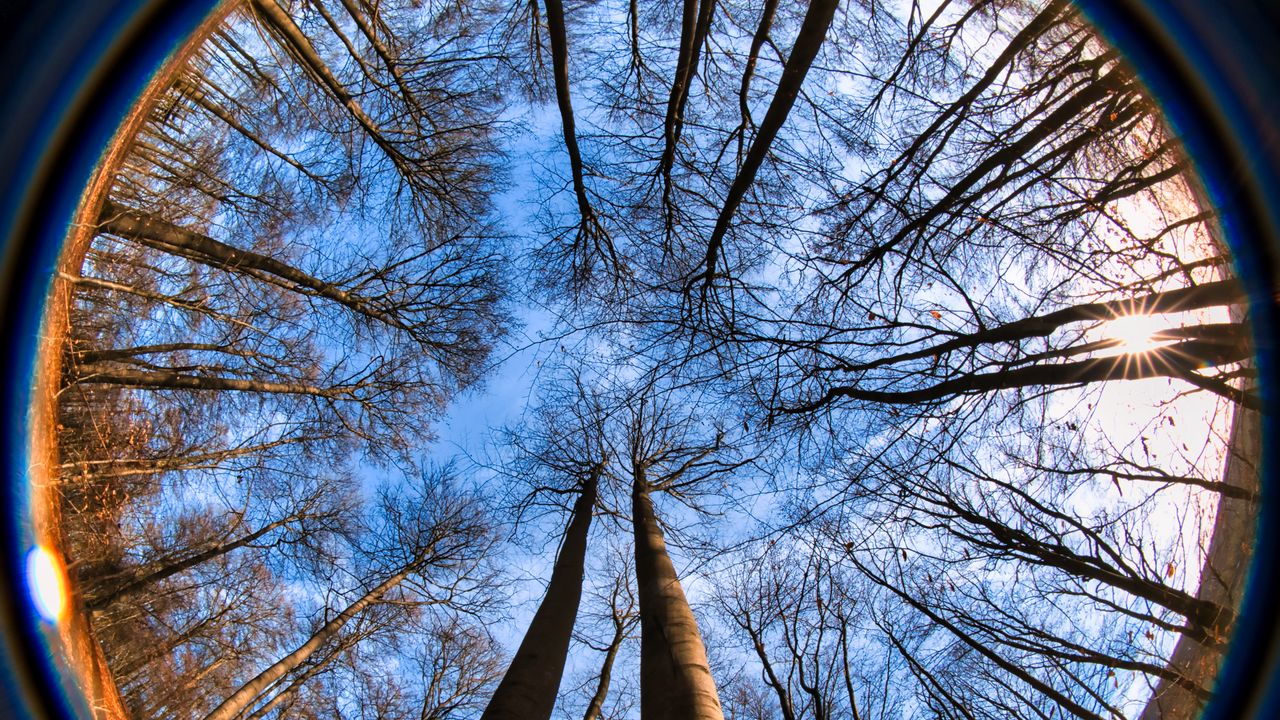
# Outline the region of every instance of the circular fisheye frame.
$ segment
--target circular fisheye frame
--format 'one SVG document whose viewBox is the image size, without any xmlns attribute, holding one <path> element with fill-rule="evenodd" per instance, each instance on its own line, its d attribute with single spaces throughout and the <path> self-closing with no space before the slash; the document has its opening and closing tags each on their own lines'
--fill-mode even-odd
<svg viewBox="0 0 1280 720">
<path fill-rule="evenodd" d="M 1280 282 L 1280 9 L 1255 1 L 751 0 L 532 0 L 247 0 L 183 3 L 71 0 L 56 4 L 2 4 L 2 375 L 4 379 L 0 718 L 526 717 L 837 718 L 883 717 L 1280 718 L 1276 481 L 1276 300 Z"/>
</svg>

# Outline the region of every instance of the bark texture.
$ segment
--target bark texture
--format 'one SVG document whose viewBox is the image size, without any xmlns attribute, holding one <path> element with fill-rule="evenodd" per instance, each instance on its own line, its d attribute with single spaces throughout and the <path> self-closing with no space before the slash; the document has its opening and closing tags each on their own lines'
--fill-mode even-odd
<svg viewBox="0 0 1280 720">
<path fill-rule="evenodd" d="M 641 624 L 641 640 L 640 695 L 642 720 L 723 720 L 723 714 L 715 683 L 711 675 L 705 649 L 694 617 L 666 549 L 664 537 L 658 524 L 646 483 L 638 477 L 632 490 L 632 499 L 636 568 Z"/>
</svg>

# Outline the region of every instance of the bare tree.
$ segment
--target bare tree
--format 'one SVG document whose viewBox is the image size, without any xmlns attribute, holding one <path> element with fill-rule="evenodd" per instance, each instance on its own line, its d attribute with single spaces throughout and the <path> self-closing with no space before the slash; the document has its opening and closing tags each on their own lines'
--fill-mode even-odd
<svg viewBox="0 0 1280 720">
<path fill-rule="evenodd" d="M 381 509 L 379 537 L 369 548 L 377 553 L 370 558 L 371 569 L 383 569 L 375 581 L 366 582 L 354 592 L 353 600 L 318 626 L 304 642 L 241 685 L 205 717 L 210 718 L 232 718 L 248 709 L 258 696 L 323 650 L 347 625 L 373 607 L 386 602 L 461 605 L 484 579 L 476 575 L 490 546 L 492 530 L 475 499 L 459 493 L 446 473 L 426 476 L 413 497 L 401 489 L 389 490 Z M 406 587 L 406 580 L 421 594 L 396 598 L 393 593 Z"/>
</svg>

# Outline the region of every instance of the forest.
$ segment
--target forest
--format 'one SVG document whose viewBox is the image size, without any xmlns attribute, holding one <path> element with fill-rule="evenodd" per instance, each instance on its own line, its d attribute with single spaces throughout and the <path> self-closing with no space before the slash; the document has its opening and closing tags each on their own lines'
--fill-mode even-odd
<svg viewBox="0 0 1280 720">
<path fill-rule="evenodd" d="M 865 720 L 892 718 L 1194 718 L 1207 700 L 1238 609 L 1258 498 L 1259 401 L 1246 299 L 1195 168 L 1132 68 L 1066 0 L 227 0 L 157 77 L 87 192 L 54 289 L 68 299 L 56 392 L 57 530 L 81 616 L 108 665 L 111 689 L 101 717 L 166 718 Z"/>
</svg>

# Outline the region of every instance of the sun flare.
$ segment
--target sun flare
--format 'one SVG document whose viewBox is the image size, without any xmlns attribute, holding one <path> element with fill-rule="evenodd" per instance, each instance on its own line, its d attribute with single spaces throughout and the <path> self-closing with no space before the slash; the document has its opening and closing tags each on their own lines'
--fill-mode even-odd
<svg viewBox="0 0 1280 720">
<path fill-rule="evenodd" d="M 61 617 L 66 607 L 67 596 L 65 574 L 61 564 L 55 555 L 43 546 L 36 546 L 27 554 L 27 574 L 28 588 L 35 608 L 42 618 L 49 622 L 57 622 Z"/>
<path fill-rule="evenodd" d="M 1116 318 L 1104 325 L 1104 336 L 1119 341 L 1119 347 L 1126 353 L 1140 353 L 1150 351 L 1162 343 L 1156 338 L 1154 333 L 1165 328 L 1154 321 L 1154 316 L 1148 315 L 1129 315 Z"/>
</svg>

